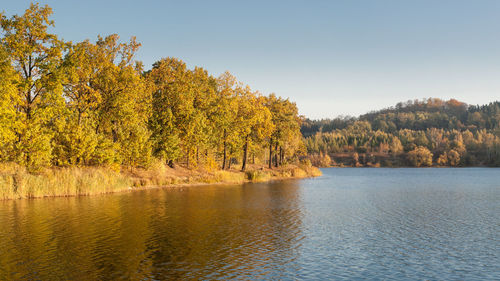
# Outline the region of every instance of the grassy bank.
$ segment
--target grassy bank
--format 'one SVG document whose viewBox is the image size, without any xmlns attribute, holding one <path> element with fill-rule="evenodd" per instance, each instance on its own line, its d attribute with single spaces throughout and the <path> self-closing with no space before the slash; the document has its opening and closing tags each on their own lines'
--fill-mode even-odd
<svg viewBox="0 0 500 281">
<path fill-rule="evenodd" d="M 320 169 L 306 165 L 292 165 L 271 169 L 260 166 L 250 166 L 248 170 L 244 172 L 236 170 L 224 170 L 208 171 L 201 169 L 188 169 L 177 167 L 173 169 L 161 164 L 156 165 L 147 169 L 142 169 L 122 167 L 119 171 L 104 167 L 52 168 L 34 173 L 30 173 L 23 167 L 13 164 L 2 164 L 0 168 L 0 199 L 36 198 L 43 197 L 91 195 L 157 187 L 165 187 L 183 185 L 214 184 L 218 183 L 237 184 L 248 182 L 259 182 L 292 178 L 298 178 L 313 177 L 321 175 Z"/>
</svg>

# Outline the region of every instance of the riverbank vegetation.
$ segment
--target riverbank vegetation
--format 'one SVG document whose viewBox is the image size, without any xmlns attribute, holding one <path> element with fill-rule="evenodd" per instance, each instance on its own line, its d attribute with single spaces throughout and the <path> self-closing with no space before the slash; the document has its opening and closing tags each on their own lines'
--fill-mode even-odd
<svg viewBox="0 0 500 281">
<path fill-rule="evenodd" d="M 0 162 L 2 193 L 9 198 L 19 193 L 21 197 L 86 194 L 114 191 L 148 181 L 148 176 L 158 172 L 158 162 L 172 170 L 187 169 L 194 175 L 203 170 L 210 180 L 235 176 L 237 181 L 267 177 L 282 177 L 289 170 L 291 176 L 305 148 L 300 130 L 301 121 L 296 104 L 275 94 L 263 95 L 240 82 L 229 71 L 216 78 L 200 67 L 189 68 L 182 60 L 169 57 L 161 59 L 146 71 L 142 63 L 133 59 L 140 45 L 134 38 L 122 43 L 118 35 L 99 36 L 96 41 L 68 42 L 51 33 L 54 23 L 50 18 L 52 11 L 50 7 L 32 3 L 23 15 L 1 16 L 0 61 Z M 251 177 L 245 174 L 250 165 L 283 172 L 251 172 Z M 154 181 L 150 184 L 167 184 L 175 181 Z"/>
<path fill-rule="evenodd" d="M 314 164 L 322 166 L 334 165 L 339 166 L 416 166 L 500 166 L 500 101 L 481 106 L 471 106 L 453 99 L 447 101 L 431 98 L 422 100 L 409 101 L 405 103 L 399 103 L 394 107 L 369 113 L 356 118 L 349 117 L 330 120 L 306 120 L 303 124 L 301 129 L 306 139 L 307 150 Z"/>
<path fill-rule="evenodd" d="M 249 164 L 246 172 L 239 169 L 222 170 L 218 169 L 211 171 L 202 168 L 188 169 L 179 165 L 172 169 L 162 162 L 156 162 L 147 168 L 135 167 L 121 167 L 120 172 L 109 167 L 75 166 L 46 168 L 34 173 L 28 171 L 25 167 L 11 163 L 0 165 L 0 200 L 5 199 L 32 198 L 63 196 L 74 196 L 91 195 L 136 190 L 159 187 L 179 187 L 189 185 L 222 184 L 240 184 L 250 182 L 258 182 L 274 180 L 293 179 L 318 176 L 322 174 L 318 168 L 309 165 L 305 162 L 297 165 L 291 164 L 272 169 L 258 165 Z"/>
</svg>

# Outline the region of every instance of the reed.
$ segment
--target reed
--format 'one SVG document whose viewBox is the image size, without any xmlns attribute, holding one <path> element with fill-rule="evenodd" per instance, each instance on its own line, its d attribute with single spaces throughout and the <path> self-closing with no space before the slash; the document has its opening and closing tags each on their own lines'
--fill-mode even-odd
<svg viewBox="0 0 500 281">
<path fill-rule="evenodd" d="M 273 175 L 272 171 L 260 170 L 254 170 L 252 171 L 247 171 L 246 174 L 247 179 L 252 182 L 260 182 L 267 181 L 271 179 Z"/>
<path fill-rule="evenodd" d="M 0 167 L 0 199 L 33 198 L 37 197 L 64 196 L 90 195 L 127 190 L 131 185 L 131 180 L 119 172 L 104 167 L 66 168 L 48 169 L 34 173 L 29 173 L 24 167 L 13 164 L 5 164 Z"/>
<path fill-rule="evenodd" d="M 274 169 L 258 168 L 244 172 L 233 170 L 228 171 L 224 170 L 208 171 L 202 169 L 198 170 L 191 170 L 180 167 L 173 169 L 160 163 L 153 165 L 147 169 L 142 169 L 126 167 L 121 167 L 121 171 L 106 167 L 85 167 L 51 168 L 36 172 L 29 172 L 23 167 L 16 164 L 5 163 L 0 165 L 0 199 L 36 198 L 40 197 L 71 196 L 90 195 L 115 192 L 140 188 L 146 188 L 156 186 L 174 186 L 180 184 L 204 184 L 217 183 L 240 184 L 246 182 L 261 182 L 276 179 L 313 177 L 321 175 L 320 170 L 309 165 L 291 165 Z"/>
</svg>

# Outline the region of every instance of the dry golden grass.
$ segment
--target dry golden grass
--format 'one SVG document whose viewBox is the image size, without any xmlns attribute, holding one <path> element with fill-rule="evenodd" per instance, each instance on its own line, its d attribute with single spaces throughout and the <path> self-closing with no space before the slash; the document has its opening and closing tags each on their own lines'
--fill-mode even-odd
<svg viewBox="0 0 500 281">
<path fill-rule="evenodd" d="M 48 169 L 35 173 L 28 173 L 24 167 L 13 164 L 2 164 L 0 167 L 0 199 L 31 198 L 53 196 L 66 196 L 87 195 L 114 192 L 128 189 L 131 184 L 130 179 L 120 173 L 107 168 L 100 167 L 70 168 L 58 168 Z"/>
<path fill-rule="evenodd" d="M 252 165 L 244 172 L 237 170 L 224 170 L 208 171 L 201 168 L 192 170 L 181 167 L 171 168 L 159 162 L 153 164 L 149 169 L 122 167 L 121 171 L 104 167 L 88 167 L 52 168 L 33 173 L 28 172 L 24 167 L 14 164 L 0 164 L 0 199 L 35 198 L 40 197 L 88 195 L 115 192 L 133 189 L 163 186 L 170 186 L 190 184 L 207 184 L 216 183 L 239 184 L 246 182 L 261 182 L 276 179 L 313 177 L 321 175 L 320 170 L 309 165 L 293 165 L 272 169 L 268 169 L 260 166 Z"/>
</svg>

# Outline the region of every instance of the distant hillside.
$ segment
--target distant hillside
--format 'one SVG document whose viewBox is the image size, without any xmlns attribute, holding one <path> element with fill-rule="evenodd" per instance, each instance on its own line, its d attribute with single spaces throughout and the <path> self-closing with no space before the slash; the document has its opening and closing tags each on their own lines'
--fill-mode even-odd
<svg viewBox="0 0 500 281">
<path fill-rule="evenodd" d="M 354 166 L 429 166 L 433 165 L 446 166 L 500 166 L 500 102 L 496 101 L 483 106 L 472 106 L 453 99 L 446 101 L 434 98 L 399 103 L 395 106 L 365 114 L 358 117 L 341 117 L 333 119 L 313 120 L 308 119 L 304 121 L 301 128 L 309 155 L 316 164 L 323 165 L 329 161 L 326 157 L 333 157 L 333 163 Z"/>
<path fill-rule="evenodd" d="M 400 102 L 395 106 L 376 111 L 373 111 L 358 117 L 340 117 L 333 119 L 312 120 L 307 119 L 303 122 L 301 130 L 304 136 L 310 136 L 318 132 L 330 132 L 339 129 L 343 129 L 357 121 L 368 121 L 373 130 L 380 130 L 386 132 L 395 132 L 402 129 L 419 130 L 424 130 L 429 128 L 465 130 L 469 130 L 473 131 L 479 129 L 493 130 L 500 127 L 500 101 L 492 102 L 486 105 L 478 106 L 473 106 L 453 99 L 446 101 L 435 98 L 429 98 L 429 99 Z"/>
</svg>

